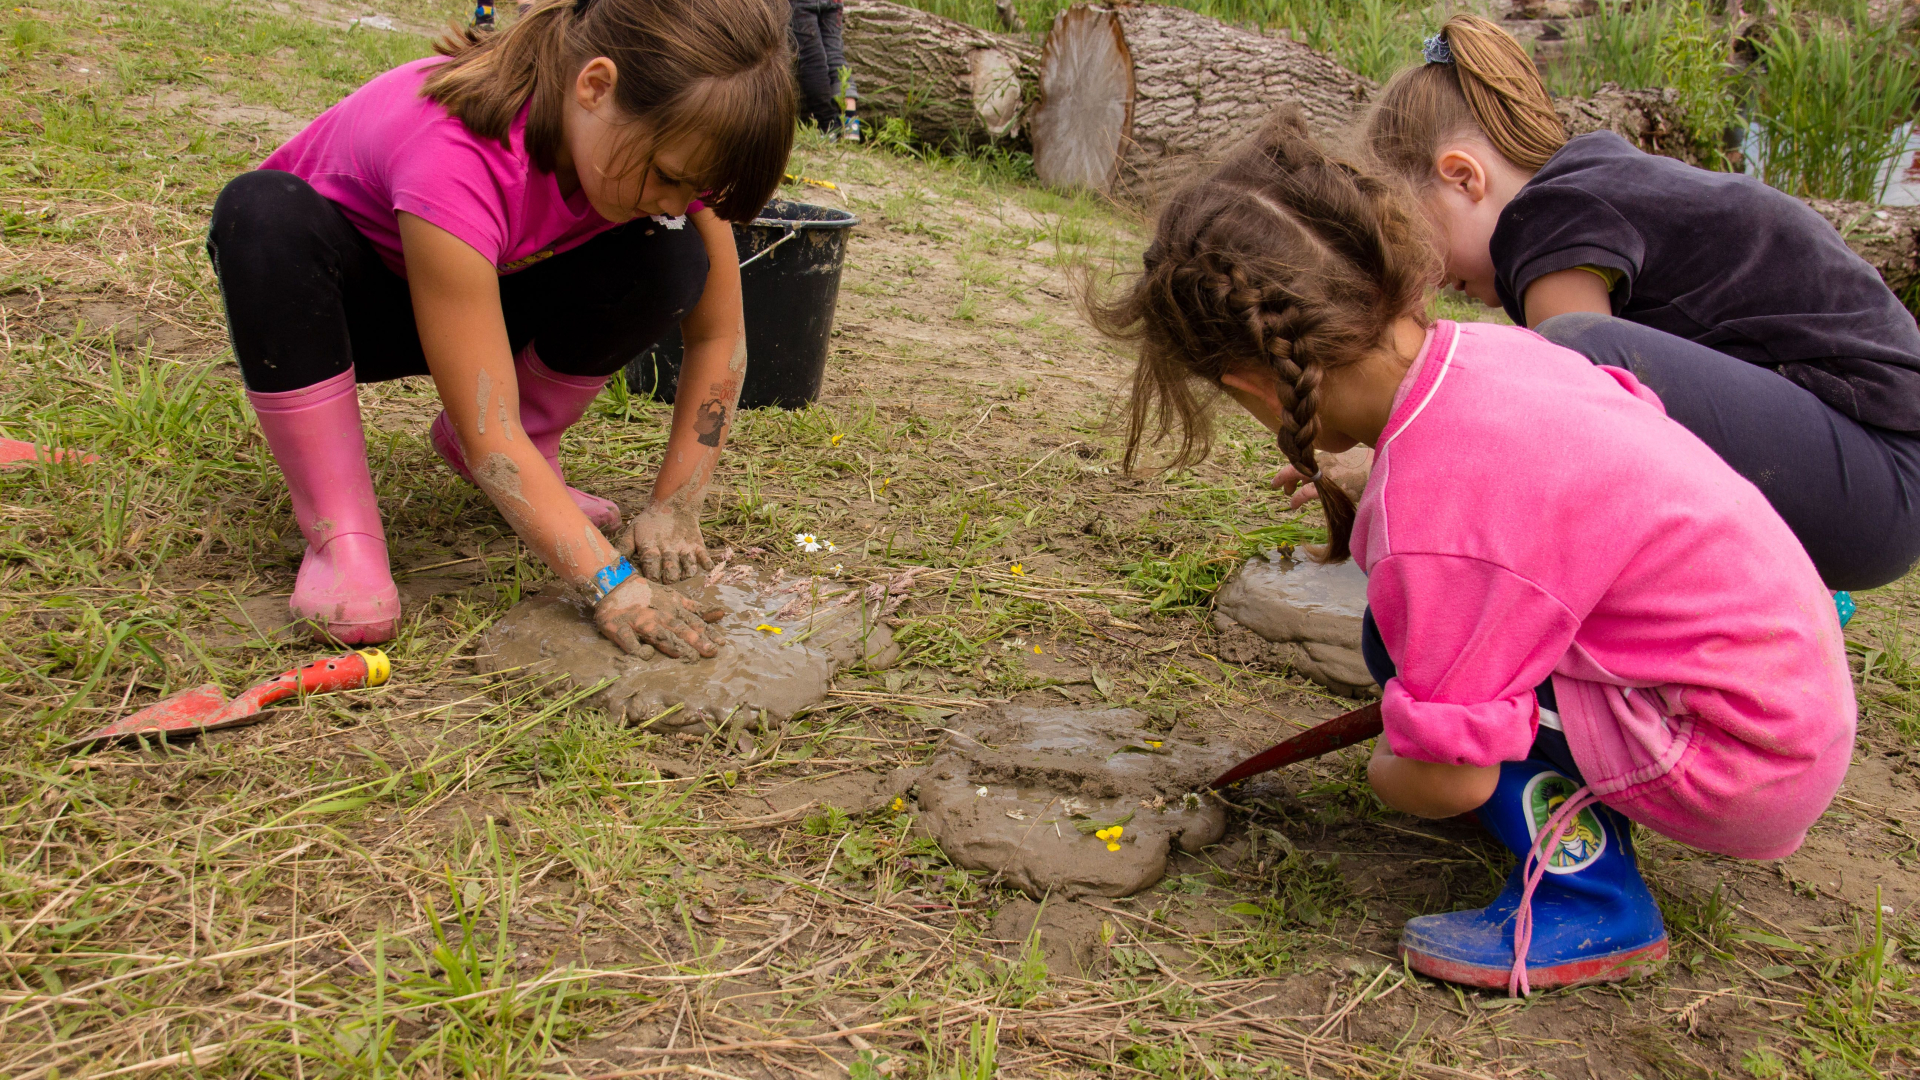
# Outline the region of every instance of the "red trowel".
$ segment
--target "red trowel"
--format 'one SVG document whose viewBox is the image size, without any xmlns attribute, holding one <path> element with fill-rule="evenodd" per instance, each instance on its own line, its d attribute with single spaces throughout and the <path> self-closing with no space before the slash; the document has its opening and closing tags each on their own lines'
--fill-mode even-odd
<svg viewBox="0 0 1920 1080">
<path fill-rule="evenodd" d="M 1210 782 L 1207 790 L 1218 790 L 1263 772 L 1319 756 L 1380 735 L 1383 730 L 1381 704 L 1376 701 L 1323 723 L 1250 757 Z"/>
<path fill-rule="evenodd" d="M 6 468 L 25 463 L 45 461 L 91 463 L 99 461 L 98 456 L 79 451 L 41 446 L 28 442 L 7 438 L 0 438 L 0 468 Z"/>
<path fill-rule="evenodd" d="M 287 672 L 251 688 L 228 701 L 219 687 L 211 683 L 178 693 L 61 748 L 65 753 L 142 737 L 165 740 L 250 724 L 266 719 L 269 706 L 291 697 L 356 689 L 384 684 L 391 674 L 390 660 L 380 649 L 362 649 Z"/>
</svg>

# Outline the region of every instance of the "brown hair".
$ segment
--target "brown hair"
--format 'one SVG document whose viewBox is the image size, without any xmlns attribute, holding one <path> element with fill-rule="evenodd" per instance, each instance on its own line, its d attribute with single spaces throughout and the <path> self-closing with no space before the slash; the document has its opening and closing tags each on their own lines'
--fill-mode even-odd
<svg viewBox="0 0 1920 1080">
<path fill-rule="evenodd" d="M 574 78 L 587 60 L 604 55 L 616 64 L 615 104 L 638 128 L 628 154 L 635 167 L 644 167 L 656 149 L 696 135 L 705 149 L 689 177 L 721 218 L 737 221 L 754 217 L 778 187 L 791 147 L 797 112 L 786 18 L 763 0 L 544 0 L 502 31 L 456 30 L 435 45 L 449 60 L 433 69 L 422 91 L 478 135 L 509 145 L 510 128 L 524 104 L 528 111 L 524 137 L 528 156 L 542 171 L 553 172 L 563 137 L 562 115 Z"/>
<path fill-rule="evenodd" d="M 1434 176 L 1434 160 L 1444 142 L 1477 131 L 1511 164 L 1529 172 L 1538 170 L 1566 142 L 1566 131 L 1534 64 L 1517 41 L 1502 28 L 1481 16 L 1462 14 L 1449 18 L 1438 33 L 1451 57 L 1449 61 L 1429 62 L 1399 72 L 1380 94 L 1366 121 L 1366 144 L 1384 168 L 1421 188 Z"/>
<path fill-rule="evenodd" d="M 1211 446 L 1210 412 L 1215 402 L 1195 395 L 1196 380 L 1218 387 L 1225 372 L 1263 366 L 1277 374 L 1281 408 L 1278 445 L 1293 466 L 1309 477 L 1317 471 L 1312 444 L 1320 433 L 1320 384 L 1325 371 L 1349 365 L 1385 343 L 1397 318 L 1408 315 L 1425 323 L 1425 292 L 1437 276 L 1432 246 L 1400 188 L 1329 157 L 1310 137 L 1298 110 L 1280 111 L 1211 173 L 1181 186 L 1161 209 L 1142 273 L 1111 303 L 1090 305 L 1095 325 L 1111 336 L 1137 342 L 1138 358 L 1132 381 L 1125 465 L 1130 472 L 1150 428 L 1156 444 L 1178 429 L 1176 465 L 1204 459 Z M 1348 558 L 1354 506 L 1336 483 L 1317 484 L 1330 532 L 1329 561 Z"/>
</svg>

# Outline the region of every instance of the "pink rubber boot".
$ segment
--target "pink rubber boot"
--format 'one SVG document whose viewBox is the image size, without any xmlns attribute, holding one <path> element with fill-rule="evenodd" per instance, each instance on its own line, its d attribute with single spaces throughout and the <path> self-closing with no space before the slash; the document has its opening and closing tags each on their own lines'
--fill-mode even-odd
<svg viewBox="0 0 1920 1080">
<path fill-rule="evenodd" d="M 379 511 L 371 480 L 353 370 L 297 391 L 274 393 L 247 392 L 266 439 L 286 481 L 297 522 L 308 544 L 289 605 L 295 617 L 315 623 L 316 635 L 355 645 L 382 643 L 394 638 L 400 613 L 399 593 L 392 579 Z"/>
<path fill-rule="evenodd" d="M 530 440 L 564 483 L 564 473 L 557 459 L 558 446 L 563 433 L 578 421 L 607 382 L 608 377 L 570 376 L 552 371 L 539 360 L 532 344 L 515 356 L 521 423 Z M 443 409 L 430 428 L 431 441 L 445 463 L 469 482 L 473 481 L 449 417 Z M 568 492 L 575 505 L 603 532 L 612 533 L 621 525 L 621 511 L 616 503 L 568 487 Z"/>
</svg>

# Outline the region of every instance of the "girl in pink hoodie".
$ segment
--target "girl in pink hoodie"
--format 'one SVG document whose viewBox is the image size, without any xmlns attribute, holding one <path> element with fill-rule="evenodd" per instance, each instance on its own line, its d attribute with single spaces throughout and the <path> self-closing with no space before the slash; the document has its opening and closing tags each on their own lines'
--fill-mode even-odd
<svg viewBox="0 0 1920 1080">
<path fill-rule="evenodd" d="M 1384 687 L 1384 730 L 1369 768 L 1372 785 L 1388 806 L 1430 818 L 1472 812 L 1521 858 L 1505 890 L 1488 908 L 1411 919 L 1401 945 L 1412 968 L 1442 979 L 1512 991 L 1618 979 L 1667 953 L 1665 926 L 1636 866 L 1628 820 L 1698 848 L 1743 858 L 1779 858 L 1795 849 L 1835 794 L 1849 760 L 1856 710 L 1837 614 L 1807 554 L 1757 489 L 1663 411 L 1658 398 L 1622 369 L 1598 366 L 1523 329 L 1428 320 L 1425 299 L 1439 276 L 1419 218 L 1394 187 L 1326 157 L 1287 115 L 1165 204 L 1141 277 L 1099 317 L 1107 331 L 1138 343 L 1127 464 L 1147 440 L 1177 433 L 1180 462 L 1206 454 L 1211 400 L 1195 384 L 1220 388 L 1273 430 L 1290 463 L 1313 478 L 1316 452 L 1373 446 L 1376 465 L 1357 508 L 1332 484 L 1319 485 L 1334 561 L 1352 556 L 1369 576 L 1368 660 Z"/>
</svg>

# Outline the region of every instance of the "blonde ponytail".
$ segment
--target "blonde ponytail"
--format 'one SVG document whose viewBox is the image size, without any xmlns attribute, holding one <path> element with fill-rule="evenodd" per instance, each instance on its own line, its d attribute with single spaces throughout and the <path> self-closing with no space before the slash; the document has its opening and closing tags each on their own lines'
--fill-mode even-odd
<svg viewBox="0 0 1920 1080">
<path fill-rule="evenodd" d="M 1538 170 L 1566 141 L 1565 129 L 1533 62 L 1515 38 L 1491 21 L 1476 15 L 1464 14 L 1451 17 L 1440 31 L 1452 51 L 1461 92 L 1480 127 L 1495 147 L 1510 163 L 1530 172 Z"/>
<path fill-rule="evenodd" d="M 1366 141 L 1378 163 L 1420 188 L 1432 179 L 1435 158 L 1444 142 L 1477 132 L 1508 162 L 1529 173 L 1538 170 L 1566 143 L 1566 132 L 1535 66 L 1518 42 L 1502 28 L 1481 16 L 1462 14 L 1449 18 L 1437 36 L 1441 45 L 1429 50 L 1429 62 L 1398 73 L 1382 92 L 1366 120 Z"/>
</svg>

